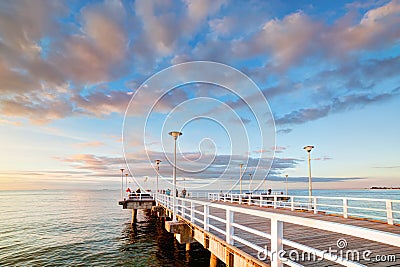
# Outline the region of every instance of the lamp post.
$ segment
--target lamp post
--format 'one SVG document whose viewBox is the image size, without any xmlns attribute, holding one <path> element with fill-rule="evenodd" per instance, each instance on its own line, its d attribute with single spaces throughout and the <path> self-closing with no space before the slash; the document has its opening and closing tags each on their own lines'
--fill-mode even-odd
<svg viewBox="0 0 400 267">
<path fill-rule="evenodd" d="M 306 146 L 303 148 L 307 151 L 308 155 L 308 167 L 309 183 L 309 200 L 311 204 L 312 192 L 312 185 L 311 168 L 311 163 L 310 154 L 311 150 L 315 147 L 308 145 L 310 146 Z"/>
<path fill-rule="evenodd" d="M 173 221 L 175 222 L 177 221 L 176 206 L 176 141 L 178 137 L 182 135 L 182 133 L 177 131 L 173 131 L 168 133 L 174 138 L 174 159 L 173 178 Z"/>
<path fill-rule="evenodd" d="M 124 169 L 123 168 L 119 169 L 121 170 L 121 201 L 123 198 L 123 175 Z"/>
<path fill-rule="evenodd" d="M 242 170 L 243 164 L 238 165 L 240 166 L 240 194 L 242 194 Z"/>
<path fill-rule="evenodd" d="M 155 160 L 156 166 L 156 175 L 157 173 L 156 180 L 156 199 L 158 199 L 158 193 L 159 189 L 158 187 L 159 171 L 159 164 L 163 161 L 159 160 Z"/>
<path fill-rule="evenodd" d="M 125 178 L 126 188 L 128 188 L 128 183 L 127 179 L 128 177 L 128 173 L 126 173 L 125 176 L 126 180 Z"/>
<path fill-rule="evenodd" d="M 286 173 L 285 177 L 286 175 L 286 195 L 288 195 L 288 176 Z"/>
</svg>

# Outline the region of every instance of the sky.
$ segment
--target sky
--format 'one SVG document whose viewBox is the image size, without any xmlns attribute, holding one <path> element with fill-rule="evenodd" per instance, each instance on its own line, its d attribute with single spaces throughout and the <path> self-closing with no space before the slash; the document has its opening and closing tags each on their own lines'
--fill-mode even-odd
<svg viewBox="0 0 400 267">
<path fill-rule="evenodd" d="M 1 131 L 0 190 L 29 189 L 120 189 L 122 177 L 128 179 L 128 187 L 156 188 L 155 160 L 160 158 L 159 188 L 172 188 L 174 149 L 174 139 L 167 134 L 171 131 L 180 131 L 184 134 L 177 139 L 177 187 L 192 190 L 238 190 L 240 173 L 244 190 L 266 189 L 283 190 L 287 174 L 289 189 L 308 189 L 308 156 L 303 147 L 309 145 L 316 147 L 310 153 L 313 184 L 314 189 L 350 189 L 377 186 L 400 186 L 400 1 L 231 1 L 227 0 L 135 1 L 51 1 L 8 0 L 0 2 L 0 123 Z"/>
</svg>

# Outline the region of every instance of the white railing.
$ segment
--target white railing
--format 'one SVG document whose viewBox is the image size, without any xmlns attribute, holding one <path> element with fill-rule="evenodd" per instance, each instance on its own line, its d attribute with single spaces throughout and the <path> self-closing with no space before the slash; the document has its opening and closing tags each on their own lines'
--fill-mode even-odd
<svg viewBox="0 0 400 267">
<path fill-rule="evenodd" d="M 207 199 L 208 195 L 208 193 L 206 192 L 189 192 L 187 196 L 187 197 L 191 198 L 195 198 L 197 199 L 202 198 Z"/>
<path fill-rule="evenodd" d="M 361 238 L 383 244 L 400 247 L 400 235 L 349 225 L 297 216 L 287 215 L 260 210 L 249 209 L 239 206 L 230 206 L 216 203 L 185 198 L 177 198 L 177 214 L 182 218 L 200 227 L 206 231 L 213 231 L 222 234 L 228 244 L 233 245 L 240 243 L 252 249 L 256 252 L 260 260 L 260 255 L 267 255 L 271 261 L 271 266 L 276 267 L 282 267 L 283 265 L 294 266 L 302 266 L 297 262 L 290 259 L 284 252 L 283 245 L 287 245 L 294 249 L 310 255 L 328 260 L 344 266 L 366 266 L 354 261 L 349 260 L 343 256 L 314 248 L 288 239 L 284 236 L 283 227 L 283 223 L 288 223 L 346 235 Z M 270 220 L 270 233 L 251 228 L 242 224 L 242 222 L 234 220 L 236 214 L 243 214 L 262 218 Z M 246 235 L 236 235 L 234 231 L 237 229 L 256 236 L 261 240 L 269 239 L 271 243 L 270 250 L 256 244 L 254 239 L 250 240 L 246 239 Z M 157 200 L 159 204 L 172 211 L 173 207 L 172 197 L 165 195 L 159 195 Z M 219 217 L 210 213 L 210 208 L 222 210 L 225 216 Z M 211 198 L 216 195 L 210 195 Z"/>
<path fill-rule="evenodd" d="M 191 191 L 187 192 L 186 196 L 183 196 L 181 191 L 178 193 L 177 197 L 189 198 L 196 199 L 207 199 L 208 197 L 208 193 L 206 192 L 200 192 Z M 172 196 L 172 192 L 168 193 L 170 194 L 164 193 L 160 193 L 158 194 L 163 195 Z"/>
<path fill-rule="evenodd" d="M 316 214 L 319 213 L 336 214 L 341 215 L 345 218 L 352 217 L 362 218 L 385 221 L 389 224 L 400 223 L 400 200 L 362 198 L 340 197 L 329 197 L 315 196 L 311 197 L 307 196 L 279 195 L 244 194 L 232 194 L 208 193 L 208 199 L 211 200 L 243 204 L 256 205 L 262 207 L 285 208 L 293 210 L 308 210 L 312 211 Z"/>
<path fill-rule="evenodd" d="M 127 194 L 127 199 L 130 200 L 153 200 L 155 194 L 150 192 L 136 193 L 135 192 Z"/>
</svg>

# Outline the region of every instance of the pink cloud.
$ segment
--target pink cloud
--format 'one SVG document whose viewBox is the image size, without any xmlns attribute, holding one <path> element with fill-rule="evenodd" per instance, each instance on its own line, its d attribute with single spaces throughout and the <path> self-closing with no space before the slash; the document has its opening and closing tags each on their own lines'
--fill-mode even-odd
<svg viewBox="0 0 400 267">
<path fill-rule="evenodd" d="M 327 39 L 325 43 L 330 48 L 338 54 L 345 52 L 353 51 L 359 49 L 373 49 L 394 41 L 400 38 L 400 32 L 397 30 L 400 23 L 400 2 L 395 0 L 383 6 L 373 9 L 372 9 L 365 13 L 361 20 L 356 25 L 348 25 L 336 24 L 327 34 Z"/>
</svg>

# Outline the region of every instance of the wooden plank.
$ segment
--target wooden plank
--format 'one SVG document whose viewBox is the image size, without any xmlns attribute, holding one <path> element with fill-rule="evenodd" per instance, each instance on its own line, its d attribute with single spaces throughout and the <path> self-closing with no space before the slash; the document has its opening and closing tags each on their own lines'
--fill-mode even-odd
<svg viewBox="0 0 400 267">
<path fill-rule="evenodd" d="M 348 246 L 343 249 L 364 251 L 368 250 L 373 251 L 374 254 L 389 255 L 393 254 L 400 255 L 400 248 L 376 242 L 367 241 L 364 239 L 346 235 L 340 235 L 336 233 L 324 231 L 309 227 L 300 226 L 295 224 L 284 223 L 284 238 L 319 250 L 338 249 L 336 242 L 340 238 L 346 239 Z M 302 217 L 345 224 L 388 232 L 398 234 L 400 234 L 400 227 L 389 225 L 384 223 L 365 220 L 357 220 L 350 218 L 345 218 L 338 216 L 315 214 L 308 212 L 292 211 L 284 209 L 277 209 L 245 205 L 241 205 L 247 209 L 264 210 L 276 213 Z M 235 222 L 247 227 L 270 233 L 270 220 L 255 216 L 250 216 L 243 214 L 235 214 L 234 219 Z M 266 239 L 239 229 L 235 229 L 235 235 L 262 247 L 266 245 L 270 248 L 270 241 Z M 298 263 L 308 266 L 343 266 L 336 263 L 325 260 L 320 261 L 299 261 Z M 400 263 L 389 265 L 384 265 L 387 263 L 377 262 L 369 262 L 361 259 L 360 263 L 370 266 L 400 266 Z M 225 219 L 225 210 L 216 208 L 210 208 L 210 213 L 214 216 Z M 252 249 L 237 243 L 236 246 L 245 252 L 256 257 L 257 253 Z M 215 225 L 220 228 L 224 229 L 223 223 L 215 221 Z M 219 202 L 219 204 L 238 206 L 238 204 L 233 204 L 226 202 Z M 283 249 L 290 249 L 286 244 Z M 222 234 L 217 233 L 223 238 Z"/>
</svg>

